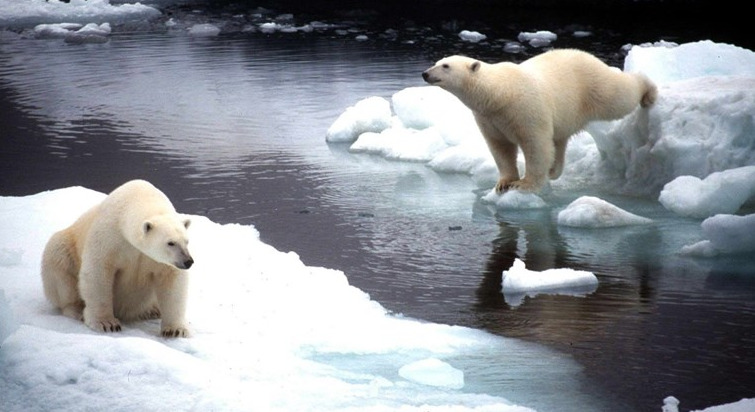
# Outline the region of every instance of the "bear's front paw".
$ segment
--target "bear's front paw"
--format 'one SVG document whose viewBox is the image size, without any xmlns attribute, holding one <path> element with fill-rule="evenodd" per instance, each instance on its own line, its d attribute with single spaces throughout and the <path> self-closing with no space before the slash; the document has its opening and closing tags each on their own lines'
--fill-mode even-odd
<svg viewBox="0 0 755 412">
<path fill-rule="evenodd" d="M 517 180 L 510 179 L 506 178 L 500 178 L 495 188 L 496 193 L 500 194 L 501 193 L 505 192 L 511 188 L 512 188 L 512 185 L 516 184 Z"/>
<path fill-rule="evenodd" d="M 107 332 L 117 332 L 121 331 L 121 326 L 119 321 L 115 318 L 108 319 L 99 319 L 89 320 L 85 322 L 87 326 L 96 331 Z"/>
<path fill-rule="evenodd" d="M 176 338 L 181 337 L 185 338 L 190 336 L 190 332 L 188 328 L 184 326 L 178 326 L 174 327 L 163 327 L 161 330 L 161 336 L 168 338 Z"/>
<path fill-rule="evenodd" d="M 516 190 L 526 192 L 538 192 L 541 186 L 535 182 L 528 180 L 525 178 L 517 181 L 512 182 L 508 185 L 507 190 Z"/>
</svg>

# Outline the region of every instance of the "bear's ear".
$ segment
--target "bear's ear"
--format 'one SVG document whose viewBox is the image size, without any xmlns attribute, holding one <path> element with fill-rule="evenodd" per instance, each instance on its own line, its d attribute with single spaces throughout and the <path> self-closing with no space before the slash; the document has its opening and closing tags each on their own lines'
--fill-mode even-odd
<svg viewBox="0 0 755 412">
<path fill-rule="evenodd" d="M 143 224 L 143 231 L 145 234 L 149 233 L 152 229 L 153 228 L 153 224 L 151 222 L 147 221 L 146 220 Z"/>
<path fill-rule="evenodd" d="M 478 71 L 481 65 L 479 61 L 474 61 L 469 67 L 469 68 L 471 72 L 475 72 Z"/>
<path fill-rule="evenodd" d="M 187 218 L 183 222 L 184 227 L 187 229 L 188 229 L 191 224 L 191 220 Z"/>
</svg>

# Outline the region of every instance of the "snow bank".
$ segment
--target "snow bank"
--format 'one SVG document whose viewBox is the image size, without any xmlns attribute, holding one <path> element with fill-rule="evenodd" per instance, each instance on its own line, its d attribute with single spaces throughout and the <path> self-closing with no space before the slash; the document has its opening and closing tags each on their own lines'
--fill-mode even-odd
<svg viewBox="0 0 755 412">
<path fill-rule="evenodd" d="M 517 306 L 521 304 L 525 296 L 535 297 L 539 294 L 555 294 L 575 296 L 582 296 L 592 293 L 598 288 L 598 278 L 590 272 L 573 270 L 568 268 L 548 270 L 541 272 L 527 270 L 524 263 L 517 258 L 511 268 L 503 272 L 502 285 L 502 292 L 507 303 L 512 306 Z"/>
<path fill-rule="evenodd" d="M 572 227 L 595 228 L 616 227 L 652 223 L 651 219 L 639 216 L 626 211 L 604 200 L 590 196 L 582 196 L 571 203 L 563 210 L 559 212 L 557 220 L 559 225 Z"/>
</svg>

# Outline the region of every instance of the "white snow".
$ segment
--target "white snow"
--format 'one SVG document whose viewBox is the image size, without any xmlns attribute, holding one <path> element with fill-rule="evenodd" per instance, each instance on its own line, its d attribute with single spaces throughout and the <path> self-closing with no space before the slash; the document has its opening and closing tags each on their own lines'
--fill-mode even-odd
<svg viewBox="0 0 755 412">
<path fill-rule="evenodd" d="M 653 220 L 630 213 L 602 199 L 591 196 L 582 196 L 571 203 L 564 209 L 558 213 L 557 221 L 559 225 L 572 227 L 593 228 L 616 227 L 651 223 Z"/>
<path fill-rule="evenodd" d="M 468 328 L 422 322 L 392 315 L 365 293 L 351 286 L 341 271 L 305 266 L 294 252 L 282 253 L 261 242 L 257 231 L 251 226 L 216 224 L 201 216 L 192 216 L 191 247 L 196 263 L 192 268 L 188 315 L 194 335 L 190 339 L 160 339 L 158 320 L 126 324 L 123 333 L 103 334 L 88 329 L 82 322 L 66 318 L 45 301 L 39 274 L 41 254 L 49 235 L 65 226 L 106 195 L 77 186 L 24 197 L 0 197 L 0 328 L 0 391 L 4 411 L 59 409 L 125 410 L 136 408 L 147 410 L 385 411 L 532 411 L 497 396 L 464 392 L 465 373 L 482 351 L 499 357 L 522 351 L 507 349 L 511 341 Z"/>
<path fill-rule="evenodd" d="M 545 270 L 541 272 L 533 271 L 526 269 L 524 262 L 517 258 L 510 269 L 503 271 L 502 284 L 502 291 L 508 304 L 515 307 L 520 305 L 523 301 L 525 296 L 535 297 L 539 294 L 557 294 L 575 296 L 584 296 L 594 292 L 598 285 L 598 280 L 594 273 L 566 268 Z"/>
</svg>

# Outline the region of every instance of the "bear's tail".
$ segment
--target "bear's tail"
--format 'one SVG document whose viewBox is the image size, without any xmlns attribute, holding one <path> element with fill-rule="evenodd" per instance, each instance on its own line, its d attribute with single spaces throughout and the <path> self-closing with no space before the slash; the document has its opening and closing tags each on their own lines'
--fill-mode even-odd
<svg viewBox="0 0 755 412">
<path fill-rule="evenodd" d="M 643 94 L 640 101 L 640 105 L 644 108 L 650 107 L 656 102 L 658 94 L 657 86 L 655 84 L 650 78 L 643 74 L 639 73 L 635 75 L 637 75 L 642 85 Z"/>
</svg>

